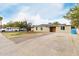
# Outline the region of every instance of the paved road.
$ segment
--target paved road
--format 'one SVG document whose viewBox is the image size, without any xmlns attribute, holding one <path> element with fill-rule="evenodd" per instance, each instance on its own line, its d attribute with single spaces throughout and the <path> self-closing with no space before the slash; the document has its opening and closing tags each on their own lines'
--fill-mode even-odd
<svg viewBox="0 0 79 59">
<path fill-rule="evenodd" d="M 43 55 L 41 56 L 45 55 L 44 56 L 48 55 L 46 56 L 51 55 L 79 55 L 78 52 L 79 52 L 78 48 L 79 50 L 78 43 L 79 43 L 78 38 L 77 36 L 73 37 L 72 38 L 70 34 L 58 33 L 51 33 L 48 35 L 43 36 L 30 39 L 25 41 L 18 44 L 14 43 L 14 42 L 7 39 L 1 34 L 0 35 L 0 55 L 27 55 L 25 56 L 30 55 L 39 55 L 37 56 Z"/>
</svg>

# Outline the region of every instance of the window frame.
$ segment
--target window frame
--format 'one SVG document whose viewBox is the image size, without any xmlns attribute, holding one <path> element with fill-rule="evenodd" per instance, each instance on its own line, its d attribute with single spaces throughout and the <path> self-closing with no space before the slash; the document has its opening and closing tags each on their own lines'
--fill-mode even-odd
<svg viewBox="0 0 79 59">
<path fill-rule="evenodd" d="M 61 26 L 61 30 L 65 30 L 65 26 Z"/>
<path fill-rule="evenodd" d="M 38 30 L 38 27 L 36 27 L 36 30 Z"/>
<path fill-rule="evenodd" d="M 42 30 L 43 30 L 43 27 L 39 28 Z"/>
</svg>

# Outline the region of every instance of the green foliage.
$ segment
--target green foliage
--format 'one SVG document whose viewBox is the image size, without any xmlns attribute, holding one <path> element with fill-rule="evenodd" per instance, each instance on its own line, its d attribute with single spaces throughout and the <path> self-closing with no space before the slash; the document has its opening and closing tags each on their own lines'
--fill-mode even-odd
<svg viewBox="0 0 79 59">
<path fill-rule="evenodd" d="M 72 26 L 77 28 L 78 26 L 79 28 L 79 20 L 78 20 L 74 19 L 76 20 L 71 21 Z"/>
<path fill-rule="evenodd" d="M 8 22 L 7 24 L 3 25 L 4 28 L 9 27 L 18 27 L 19 29 L 24 28 L 28 30 L 28 32 L 30 28 L 31 30 L 31 26 L 32 24 L 31 23 L 27 23 L 27 21 L 18 21 L 14 22 Z"/>
<path fill-rule="evenodd" d="M 0 21 L 2 21 L 3 17 L 0 16 Z"/>
<path fill-rule="evenodd" d="M 54 22 L 53 25 L 60 25 L 60 23 L 58 22 Z"/>
<path fill-rule="evenodd" d="M 9 22 L 5 25 L 3 26 L 8 27 L 17 27 L 22 28 L 26 26 L 28 24 L 23 24 L 26 22 Z"/>
<path fill-rule="evenodd" d="M 71 20 L 71 25 L 77 27 L 79 27 L 79 6 L 74 6 L 76 7 L 71 8 L 68 13 L 63 17 L 70 20 Z"/>
</svg>

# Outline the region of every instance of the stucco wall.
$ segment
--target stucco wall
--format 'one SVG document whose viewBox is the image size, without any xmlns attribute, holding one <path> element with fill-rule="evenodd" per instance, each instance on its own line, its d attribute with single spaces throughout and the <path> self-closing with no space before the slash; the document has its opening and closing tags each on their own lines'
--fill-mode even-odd
<svg viewBox="0 0 79 59">
<path fill-rule="evenodd" d="M 60 32 L 65 33 L 63 32 L 67 33 L 70 33 L 71 31 L 71 26 L 65 26 L 65 30 L 61 30 L 61 26 L 57 27 L 56 28 L 56 32 Z"/>
<path fill-rule="evenodd" d="M 56 27 L 56 32 L 66 33 L 70 33 L 71 31 L 71 26 L 65 26 L 65 30 L 61 30 L 61 26 L 57 26 L 59 27 Z M 43 27 L 42 26 L 43 30 L 41 30 L 41 27 L 38 27 L 37 31 L 35 26 L 34 28 L 30 29 L 33 31 L 38 32 L 50 32 L 50 28 L 48 27 Z"/>
<path fill-rule="evenodd" d="M 37 27 L 38 29 L 36 31 L 36 27 L 35 27 L 31 29 L 32 31 L 39 32 L 49 32 L 49 27 L 42 27 L 42 29 L 41 31 L 41 27 Z"/>
</svg>

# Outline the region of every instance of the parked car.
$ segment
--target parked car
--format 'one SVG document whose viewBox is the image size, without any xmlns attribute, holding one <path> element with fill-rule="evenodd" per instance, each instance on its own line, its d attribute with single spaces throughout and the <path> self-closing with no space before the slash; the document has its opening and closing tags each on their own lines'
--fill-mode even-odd
<svg viewBox="0 0 79 59">
<path fill-rule="evenodd" d="M 19 28 L 7 27 L 8 28 L 4 28 L 0 29 L 0 32 L 12 32 L 23 31 L 28 31 L 24 28 L 20 29 Z"/>
<path fill-rule="evenodd" d="M 18 30 L 20 31 L 28 31 L 24 28 L 20 29 Z"/>
<path fill-rule="evenodd" d="M 1 32 L 10 32 L 15 31 L 19 31 L 19 29 L 17 28 L 13 28 L 7 27 L 9 28 L 4 28 L 0 29 Z"/>
<path fill-rule="evenodd" d="M 8 31 L 4 28 L 2 28 L 1 30 L 0 28 L 0 32 L 3 32 Z"/>
</svg>

